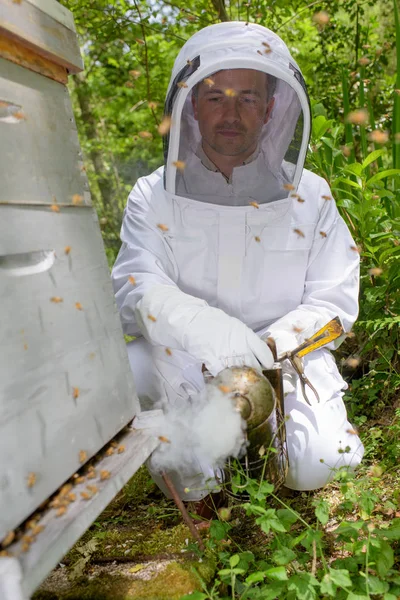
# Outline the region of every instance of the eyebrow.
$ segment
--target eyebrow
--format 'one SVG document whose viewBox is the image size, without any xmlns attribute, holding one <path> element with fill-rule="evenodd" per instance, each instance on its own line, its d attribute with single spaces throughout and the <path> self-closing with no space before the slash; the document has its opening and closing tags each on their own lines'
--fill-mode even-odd
<svg viewBox="0 0 400 600">
<path fill-rule="evenodd" d="M 244 90 L 240 90 L 237 95 L 243 94 L 254 95 L 260 97 L 261 97 L 261 95 L 257 90 L 253 89 L 248 89 Z M 204 92 L 204 95 L 215 94 L 223 94 L 224 96 L 225 92 L 223 90 L 216 88 L 211 88 L 213 89 L 209 89 Z"/>
</svg>

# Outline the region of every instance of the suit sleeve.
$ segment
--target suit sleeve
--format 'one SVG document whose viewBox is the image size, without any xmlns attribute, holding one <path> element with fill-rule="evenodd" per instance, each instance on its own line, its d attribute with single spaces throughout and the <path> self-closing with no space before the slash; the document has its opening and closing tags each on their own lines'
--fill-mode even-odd
<svg viewBox="0 0 400 600">
<path fill-rule="evenodd" d="M 138 335 L 141 331 L 137 324 L 135 316 L 135 309 L 137 304 L 148 290 L 160 284 L 176 287 L 176 282 L 178 278 L 178 269 L 171 250 L 166 242 L 163 232 L 158 226 L 160 224 L 152 208 L 153 187 L 146 178 L 140 178 L 136 184 L 129 196 L 123 219 L 121 234 L 122 245 L 112 271 L 112 279 L 117 305 L 119 309 L 124 333 L 130 335 Z"/>
<path fill-rule="evenodd" d="M 282 339 L 283 345 L 295 347 L 296 343 L 301 343 L 332 319 L 338 315 L 346 332 L 350 330 L 358 315 L 359 273 L 359 256 L 357 248 L 347 226 L 339 214 L 334 200 L 324 198 L 332 198 L 330 190 L 325 181 L 321 179 L 321 186 L 319 192 L 320 210 L 308 263 L 302 301 L 299 306 L 259 333 L 263 338 L 269 335 Z M 335 348 L 339 346 L 341 339 L 327 347 Z M 280 348 L 282 352 L 291 348 Z"/>
</svg>

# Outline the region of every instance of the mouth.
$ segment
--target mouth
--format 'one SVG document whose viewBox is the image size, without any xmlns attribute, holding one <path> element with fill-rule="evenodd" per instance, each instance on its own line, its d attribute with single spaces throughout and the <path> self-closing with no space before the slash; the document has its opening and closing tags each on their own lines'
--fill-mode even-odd
<svg viewBox="0 0 400 600">
<path fill-rule="evenodd" d="M 220 130 L 217 132 L 220 136 L 221 135 L 224 137 L 230 138 L 234 138 L 239 136 L 242 135 L 242 132 L 235 130 Z"/>
</svg>

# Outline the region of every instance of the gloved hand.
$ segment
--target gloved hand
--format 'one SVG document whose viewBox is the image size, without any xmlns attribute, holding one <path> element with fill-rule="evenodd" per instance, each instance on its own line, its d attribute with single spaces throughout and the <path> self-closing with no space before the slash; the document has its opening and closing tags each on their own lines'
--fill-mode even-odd
<svg viewBox="0 0 400 600">
<path fill-rule="evenodd" d="M 274 330 L 272 326 L 270 331 L 263 335 L 263 339 L 270 337 L 274 339 L 276 346 L 277 354 L 278 358 L 284 354 L 284 353 L 294 349 L 299 345 L 295 332 L 291 332 L 283 330 Z M 282 369 L 283 391 L 285 396 L 295 391 L 298 376 L 290 361 L 286 360 L 281 363 Z"/>
<path fill-rule="evenodd" d="M 159 285 L 149 290 L 137 304 L 135 312 L 138 326 L 151 343 L 184 350 L 203 364 L 214 376 L 227 367 L 244 365 L 259 368 L 271 368 L 274 362 L 272 354 L 266 343 L 241 321 L 228 315 L 224 311 L 209 306 L 205 301 L 186 294 L 173 286 Z"/>
</svg>

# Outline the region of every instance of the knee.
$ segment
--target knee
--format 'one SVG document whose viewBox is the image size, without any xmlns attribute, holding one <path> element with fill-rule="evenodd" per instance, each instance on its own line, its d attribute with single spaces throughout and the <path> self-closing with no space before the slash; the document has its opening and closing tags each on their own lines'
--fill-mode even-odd
<svg viewBox="0 0 400 600">
<path fill-rule="evenodd" d="M 289 466 L 287 478 L 285 484 L 289 488 L 302 491 L 319 489 L 334 479 L 337 473 L 342 470 L 354 471 L 359 465 L 363 457 L 364 451 L 363 445 L 357 435 L 352 435 L 352 439 L 346 439 L 345 442 L 335 439 L 323 439 L 319 442 L 315 439 L 313 445 L 305 449 L 304 453 L 299 453 L 289 449 Z"/>
</svg>

